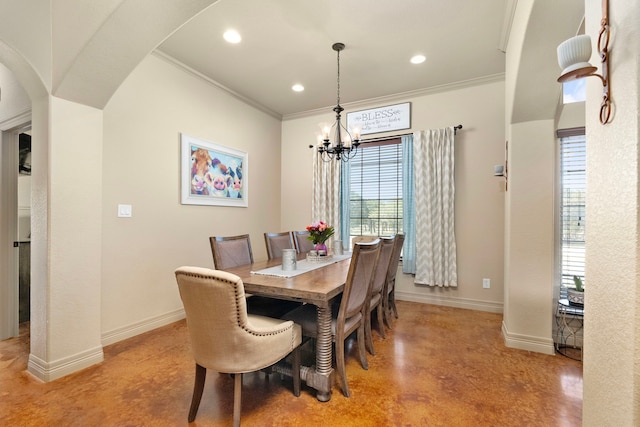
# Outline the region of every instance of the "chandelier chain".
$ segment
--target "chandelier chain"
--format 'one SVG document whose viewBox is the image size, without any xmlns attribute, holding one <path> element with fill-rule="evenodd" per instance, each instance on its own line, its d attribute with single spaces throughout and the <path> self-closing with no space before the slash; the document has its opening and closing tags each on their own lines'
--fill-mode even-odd
<svg viewBox="0 0 640 427">
<path fill-rule="evenodd" d="M 337 50 L 337 105 L 340 105 L 340 50 Z"/>
</svg>

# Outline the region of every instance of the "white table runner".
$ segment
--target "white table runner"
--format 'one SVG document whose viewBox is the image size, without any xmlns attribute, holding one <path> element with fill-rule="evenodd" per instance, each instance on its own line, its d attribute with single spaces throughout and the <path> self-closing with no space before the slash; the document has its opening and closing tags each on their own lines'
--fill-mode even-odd
<svg viewBox="0 0 640 427">
<path fill-rule="evenodd" d="M 282 270 L 282 265 L 280 265 L 256 271 L 251 271 L 251 274 L 267 275 L 287 278 L 296 276 L 343 260 L 351 258 L 351 252 L 346 252 L 342 255 L 334 255 L 324 262 L 310 262 L 305 259 L 297 261 L 297 266 L 296 270 L 286 271 Z"/>
</svg>

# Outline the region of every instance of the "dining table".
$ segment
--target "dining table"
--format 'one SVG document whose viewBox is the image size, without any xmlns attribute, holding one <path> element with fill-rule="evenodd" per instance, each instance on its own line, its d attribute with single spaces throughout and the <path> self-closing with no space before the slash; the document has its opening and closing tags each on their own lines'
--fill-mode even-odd
<svg viewBox="0 0 640 427">
<path fill-rule="evenodd" d="M 308 259 L 304 254 L 298 255 L 295 269 L 283 269 L 281 258 L 266 260 L 224 269 L 224 271 L 237 275 L 242 279 L 246 294 L 257 295 L 282 300 L 296 301 L 315 305 L 317 310 L 317 335 L 314 367 L 300 366 L 300 378 L 310 387 L 317 390 L 316 397 L 320 402 L 330 401 L 334 374 L 332 363 L 332 320 L 331 305 L 333 300 L 343 292 L 351 260 L 351 252 L 340 255 L 333 255 L 320 259 L 313 257 Z M 273 370 L 285 374 L 290 374 L 286 370 L 280 371 L 276 365 Z"/>
</svg>

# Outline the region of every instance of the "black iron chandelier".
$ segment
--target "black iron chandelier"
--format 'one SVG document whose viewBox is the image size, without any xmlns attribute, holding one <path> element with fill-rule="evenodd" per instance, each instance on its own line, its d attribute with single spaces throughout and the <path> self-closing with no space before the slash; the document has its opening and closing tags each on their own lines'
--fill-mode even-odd
<svg viewBox="0 0 640 427">
<path fill-rule="evenodd" d="M 338 160 L 347 161 L 355 156 L 357 149 L 360 144 L 360 131 L 357 129 L 352 129 L 353 137 L 349 131 L 341 122 L 341 114 L 344 110 L 340 104 L 340 53 L 346 46 L 342 43 L 336 43 L 332 45 L 332 49 L 337 52 L 337 105 L 332 109 L 336 114 L 336 118 L 335 122 L 331 127 L 327 126 L 323 127 L 321 141 L 318 147 L 318 151 L 321 157 L 324 161 Z M 334 135 L 334 141 L 332 146 L 330 139 L 332 131 Z"/>
</svg>

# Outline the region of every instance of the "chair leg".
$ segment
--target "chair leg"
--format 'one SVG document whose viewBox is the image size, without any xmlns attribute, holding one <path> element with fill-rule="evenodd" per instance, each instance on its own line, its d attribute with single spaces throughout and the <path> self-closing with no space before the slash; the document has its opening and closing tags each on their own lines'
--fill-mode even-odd
<svg viewBox="0 0 640 427">
<path fill-rule="evenodd" d="M 357 335 L 358 347 L 361 364 L 364 370 L 368 370 L 368 363 L 366 354 L 365 343 L 366 338 L 365 335 L 365 324 L 361 323 L 357 331 Z"/>
<path fill-rule="evenodd" d="M 389 307 L 387 307 L 384 311 L 384 321 L 388 329 L 393 329 L 392 320 L 393 313 Z"/>
<path fill-rule="evenodd" d="M 388 329 L 393 329 L 393 327 L 391 321 L 391 316 L 392 316 L 389 299 L 389 295 L 388 295 L 384 298 L 383 307 L 384 323 L 385 323 Z"/>
<path fill-rule="evenodd" d="M 236 373 L 234 380 L 234 394 L 233 417 L 233 427 L 240 427 L 241 405 L 242 380 L 243 375 L 242 373 Z"/>
<path fill-rule="evenodd" d="M 344 337 L 340 337 L 336 336 L 335 351 L 336 349 L 336 368 L 341 379 L 343 396 L 350 397 L 350 392 L 347 381 L 346 375 L 345 362 L 345 358 Z"/>
<path fill-rule="evenodd" d="M 370 354 L 375 355 L 375 351 L 373 346 L 372 331 L 371 323 L 372 319 L 371 315 L 371 311 L 367 311 L 364 321 L 365 333 L 365 342 L 366 348 Z"/>
<path fill-rule="evenodd" d="M 301 361 L 300 346 L 298 346 L 293 350 L 292 359 L 292 366 L 293 388 L 294 394 L 296 397 L 300 397 L 301 382 L 300 371 Z"/>
<path fill-rule="evenodd" d="M 393 310 L 394 316 L 396 319 L 399 318 L 399 317 L 395 301 L 395 295 L 393 289 L 392 292 L 390 294 L 390 304 Z"/>
<path fill-rule="evenodd" d="M 188 417 L 188 422 L 192 422 L 195 420 L 203 392 L 206 376 L 206 368 L 196 364 L 194 387 L 191 405 Z"/>
<path fill-rule="evenodd" d="M 386 339 L 386 334 L 383 322 L 384 308 L 383 310 L 382 300 L 379 305 L 376 308 L 377 319 L 379 332 L 382 338 Z"/>
</svg>

